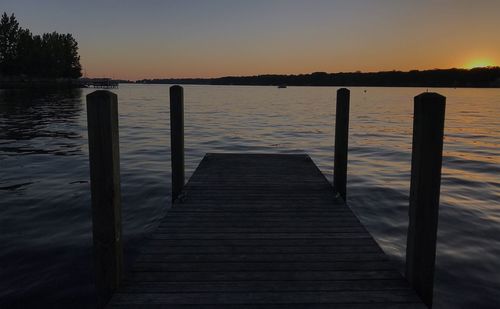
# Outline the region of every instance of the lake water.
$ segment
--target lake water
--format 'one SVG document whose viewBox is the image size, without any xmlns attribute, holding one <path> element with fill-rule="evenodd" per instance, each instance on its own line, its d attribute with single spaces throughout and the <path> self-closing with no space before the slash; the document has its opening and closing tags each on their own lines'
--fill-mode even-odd
<svg viewBox="0 0 500 309">
<path fill-rule="evenodd" d="M 93 307 L 90 195 L 85 97 L 92 89 L 64 91 L 0 91 L 0 307 L 13 305 Z M 435 308 L 500 308 L 500 89 L 431 89 L 447 96 L 447 103 L 435 287 Z M 185 86 L 186 176 L 191 174 L 206 152 L 247 152 L 308 153 L 328 178 L 332 180 L 335 95 L 336 87 L 290 87 L 286 89 L 271 87 L 209 86 Z M 348 179 L 348 203 L 385 251 L 395 260 L 403 273 L 406 238 L 411 154 L 413 97 L 426 89 L 410 88 L 351 88 L 351 106 Z M 167 85 L 122 85 L 117 90 L 119 105 L 123 222 L 126 260 L 129 264 L 136 254 L 143 238 L 153 230 L 170 205 L 169 101 Z"/>
</svg>

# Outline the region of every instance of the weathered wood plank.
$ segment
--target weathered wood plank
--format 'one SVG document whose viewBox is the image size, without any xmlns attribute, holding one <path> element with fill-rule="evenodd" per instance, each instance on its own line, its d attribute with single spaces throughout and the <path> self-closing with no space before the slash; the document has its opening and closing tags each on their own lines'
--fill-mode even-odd
<svg viewBox="0 0 500 309">
<path fill-rule="evenodd" d="M 362 261 L 386 260 L 386 256 L 382 253 L 375 253 L 356 252 L 352 253 L 325 253 L 321 254 L 315 253 L 300 253 L 268 254 L 251 254 L 247 253 L 243 254 L 161 254 L 151 254 L 143 253 L 136 261 L 163 262 L 271 262 L 275 261 L 290 262 L 296 262 L 301 261 L 314 263 L 321 262 L 353 261 L 351 260 Z"/>
<path fill-rule="evenodd" d="M 216 212 L 243 213 L 247 212 L 260 213 L 273 212 L 294 213 L 305 213 L 303 214 L 323 212 L 326 214 L 331 214 L 352 212 L 344 207 L 336 206 L 330 201 L 328 202 L 316 203 L 296 201 L 274 201 L 264 204 L 261 202 L 256 201 L 252 202 L 243 202 L 238 204 L 229 202 L 215 202 L 205 201 L 198 203 L 189 203 L 189 201 L 184 201 L 181 207 L 177 206 L 171 209 L 170 212 L 193 212 L 197 211 L 204 212 Z"/>
<path fill-rule="evenodd" d="M 247 280 L 258 281 L 279 280 L 283 281 L 304 280 L 316 280 L 320 281 L 331 280 L 353 280 L 376 279 L 395 279 L 400 278 L 400 274 L 393 271 L 388 271 L 382 270 L 378 271 L 362 271 L 358 270 L 352 271 L 347 271 L 257 271 L 221 272 L 214 271 L 204 272 L 131 272 L 129 276 L 132 280 L 143 281 L 222 281 L 240 281 Z"/>
<path fill-rule="evenodd" d="M 186 262 L 173 263 L 157 262 L 158 263 L 142 262 L 136 263 L 133 268 L 133 272 L 177 272 L 184 271 L 207 272 L 211 271 L 224 272 L 235 272 L 243 270 L 248 271 L 316 271 L 359 270 L 370 270 L 374 271 L 383 270 L 391 270 L 395 267 L 385 259 L 380 261 L 365 261 L 361 262 L 357 261 L 320 262 L 316 263 L 302 262 L 211 262 L 186 263 Z"/>
<path fill-rule="evenodd" d="M 337 195 L 331 185 L 307 155 L 269 155 L 207 154 L 151 238 L 147 241 L 121 288 L 111 301 L 110 307 L 172 308 L 420 308 L 420 300 L 353 213 Z"/>
<path fill-rule="evenodd" d="M 188 231 L 199 230 L 209 232 L 217 232 L 242 233 L 253 232 L 255 231 L 259 233 L 281 232 L 290 233 L 304 232 L 315 233 L 326 233 L 330 232 L 337 233 L 342 233 L 349 232 L 353 233 L 360 232 L 366 234 L 365 229 L 352 223 L 339 223 L 338 226 L 332 226 L 328 224 L 315 223 L 313 222 L 300 224 L 271 222 L 266 224 L 266 222 L 246 223 L 242 223 L 239 227 L 237 223 L 228 222 L 208 223 L 199 222 L 194 224 L 182 224 L 184 223 L 162 225 L 158 229 L 160 232 L 165 231 Z"/>
<path fill-rule="evenodd" d="M 173 239 L 155 239 L 153 238 L 146 243 L 146 247 L 155 247 L 155 246 L 168 248 L 173 246 L 177 247 L 182 246 L 190 246 L 198 248 L 223 246 L 228 247 L 255 247 L 262 248 L 271 247 L 275 248 L 284 247 L 298 247 L 303 248 L 323 246 L 324 247 L 344 247 L 355 248 L 359 246 L 372 248 L 379 252 L 380 250 L 372 239 L 368 238 L 356 239 L 339 239 L 325 238 L 321 239 L 315 238 L 291 239 L 274 239 L 270 238 L 264 239 L 205 239 L 201 240 L 195 239 Z"/>
<path fill-rule="evenodd" d="M 402 308 L 411 309 L 417 309 L 426 308 L 420 303 L 382 302 L 380 303 L 367 303 L 363 304 L 357 303 L 356 304 L 350 303 L 308 303 L 292 304 L 288 303 L 282 304 L 193 304 L 142 304 L 138 305 L 134 304 L 123 304 L 117 305 L 111 304 L 109 308 L 120 308 L 124 309 L 129 308 L 154 309 L 189 309 L 193 308 L 218 309 L 330 309 L 334 308 L 351 309 L 364 309 L 368 308 L 373 309 L 398 309 Z"/>
<path fill-rule="evenodd" d="M 115 294 L 115 300 L 116 304 L 162 304 L 166 303 L 175 304 L 197 304 L 201 305 L 206 304 L 245 304 L 249 303 L 258 304 L 280 303 L 285 304 L 316 303 L 370 303 L 394 301 L 395 302 L 415 302 L 419 300 L 412 291 L 400 290 L 393 290 L 391 291 L 339 291 L 317 292 L 258 292 L 236 293 L 145 293 L 123 294 Z"/>
<path fill-rule="evenodd" d="M 206 246 L 202 247 L 198 246 L 188 247 L 184 246 L 174 247 L 148 246 L 142 249 L 142 253 L 147 254 L 158 254 L 162 253 L 179 254 L 253 254 L 284 254 L 288 253 L 293 254 L 301 253 L 306 254 L 344 253 L 359 252 L 365 253 L 372 252 L 377 252 L 373 250 L 370 250 L 370 246 L 343 246 L 333 247 L 329 246 L 313 247 L 272 247 L 250 246 L 236 247 L 218 246 L 210 247 Z"/>
<path fill-rule="evenodd" d="M 151 236 L 155 239 L 230 239 L 267 239 L 271 238 L 282 239 L 307 239 L 311 238 L 326 239 L 372 239 L 372 237 L 366 233 L 335 233 L 337 232 L 323 233 L 320 232 L 316 233 L 278 232 L 270 233 L 272 232 L 264 233 L 258 231 L 250 233 L 246 232 L 234 233 L 228 233 L 201 231 L 197 231 L 195 232 L 184 232 L 180 233 L 168 232 L 162 233 L 158 232 Z"/>
<path fill-rule="evenodd" d="M 163 222 L 197 219 L 212 221 L 218 218 L 241 220 L 261 220 L 268 221 L 277 219 L 281 220 L 298 219 L 302 218 L 305 220 L 320 220 L 329 221 L 338 218 L 340 219 L 345 217 L 356 218 L 351 212 L 346 210 L 331 212 L 318 210 L 300 211 L 299 209 L 288 211 L 276 209 L 267 211 L 254 209 L 245 210 L 240 208 L 236 209 L 232 208 L 225 211 L 221 209 L 213 210 L 201 209 L 197 210 L 176 208 L 170 210 L 168 216 L 163 219 Z"/>
<path fill-rule="evenodd" d="M 161 222 L 161 226 L 167 227 L 171 225 L 186 224 L 215 224 L 219 223 L 230 224 L 234 224 L 234 222 L 240 222 L 243 224 L 262 224 L 266 225 L 273 224 L 277 225 L 282 224 L 311 224 L 315 223 L 332 226 L 356 226 L 360 227 L 359 221 L 350 214 L 341 214 L 338 216 L 326 216 L 322 217 L 314 216 L 307 216 L 301 217 L 295 214 L 285 215 L 282 217 L 270 215 L 269 216 L 253 213 L 247 213 L 243 216 L 235 216 L 229 215 L 225 216 L 217 213 L 193 213 L 195 214 L 187 213 L 182 215 L 173 215 Z"/>
<path fill-rule="evenodd" d="M 317 225 L 325 228 L 344 227 L 357 227 L 365 231 L 358 221 L 353 218 L 343 217 L 345 218 L 322 218 L 312 219 L 305 217 L 304 221 L 301 221 L 300 218 L 294 217 L 290 218 L 270 218 L 260 217 L 256 218 L 246 217 L 219 217 L 213 216 L 205 218 L 195 217 L 187 218 L 187 214 L 184 218 L 171 218 L 172 220 L 166 220 L 158 226 L 162 228 L 174 227 L 193 226 L 195 225 L 204 227 L 236 227 L 273 228 L 293 226 L 309 227 Z M 242 221 L 240 226 L 236 223 L 239 218 Z"/>
<path fill-rule="evenodd" d="M 384 280 L 370 279 L 363 280 L 311 281 L 304 280 L 298 281 L 234 281 L 226 282 L 222 281 L 216 282 L 146 282 L 124 281 L 122 292 L 151 292 L 149 293 L 162 292 L 170 293 L 175 292 L 245 292 L 250 291 L 257 292 L 286 291 L 331 291 L 346 290 L 350 291 L 363 290 L 379 291 L 384 290 L 402 290 L 407 289 L 408 282 L 401 278 L 399 279 Z"/>
</svg>

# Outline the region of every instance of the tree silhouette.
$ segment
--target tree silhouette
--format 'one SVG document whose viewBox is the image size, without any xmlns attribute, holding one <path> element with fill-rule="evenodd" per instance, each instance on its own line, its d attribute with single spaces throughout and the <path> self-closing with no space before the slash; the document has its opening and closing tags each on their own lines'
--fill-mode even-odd
<svg viewBox="0 0 500 309">
<path fill-rule="evenodd" d="M 38 78 L 77 78 L 81 76 L 81 71 L 80 58 L 78 54 L 78 44 L 71 34 L 60 34 L 56 32 L 34 35 L 27 29 L 20 28 L 13 13 L 10 17 L 4 12 L 0 21 L 0 75 L 21 77 Z"/>
<path fill-rule="evenodd" d="M 13 13 L 10 17 L 4 12 L 1 18 L 0 23 L 0 75 L 3 71 L 4 74 L 11 74 L 14 69 L 14 62 L 16 57 L 18 38 L 19 29 L 19 25 Z"/>
</svg>

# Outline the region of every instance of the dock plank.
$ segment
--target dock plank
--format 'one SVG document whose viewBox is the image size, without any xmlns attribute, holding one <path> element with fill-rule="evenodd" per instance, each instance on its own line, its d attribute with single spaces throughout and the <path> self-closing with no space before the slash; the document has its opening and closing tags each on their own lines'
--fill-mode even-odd
<svg viewBox="0 0 500 309">
<path fill-rule="evenodd" d="M 140 255 L 120 288 L 108 304 L 108 308 L 425 308 L 421 301 L 346 204 L 339 197 L 322 173 L 307 155 L 227 154 L 206 154 L 179 197 L 148 241 L 144 245 Z"/>
</svg>

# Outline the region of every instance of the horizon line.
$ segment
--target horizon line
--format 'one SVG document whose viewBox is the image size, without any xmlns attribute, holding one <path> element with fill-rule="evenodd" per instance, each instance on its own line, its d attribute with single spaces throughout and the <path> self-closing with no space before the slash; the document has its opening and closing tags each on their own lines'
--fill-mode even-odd
<svg viewBox="0 0 500 309">
<path fill-rule="evenodd" d="M 493 66 L 481 66 L 469 68 L 458 67 L 444 68 L 421 69 L 401 70 L 395 69 L 391 70 L 371 71 L 362 71 L 358 70 L 354 71 L 341 71 L 335 72 L 317 71 L 305 73 L 292 73 L 288 74 L 284 73 L 268 73 L 249 75 L 224 75 L 209 77 L 151 77 L 135 79 L 119 78 L 110 78 L 116 80 L 137 81 L 144 80 L 166 80 L 173 79 L 184 80 L 207 79 L 207 80 L 223 78 L 234 77 L 246 77 L 269 76 L 288 76 L 309 75 L 317 73 L 336 74 L 367 74 L 380 73 L 397 72 L 408 73 L 417 71 L 420 72 L 430 71 L 449 70 L 464 70 L 468 71 L 480 69 L 500 69 L 500 66 L 495 65 Z M 91 77 L 87 76 L 83 76 L 80 78 L 108 78 L 110 77 L 99 76 Z"/>
</svg>

